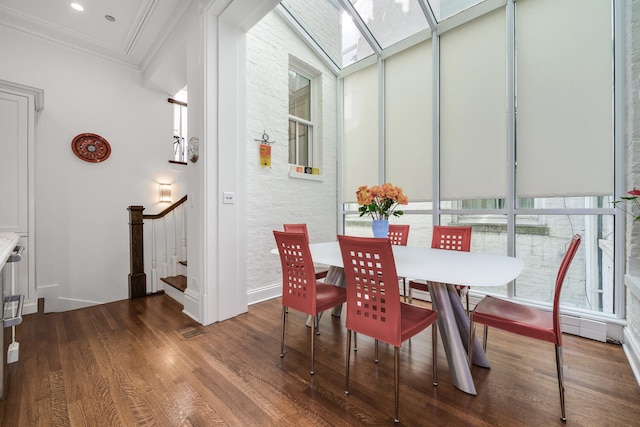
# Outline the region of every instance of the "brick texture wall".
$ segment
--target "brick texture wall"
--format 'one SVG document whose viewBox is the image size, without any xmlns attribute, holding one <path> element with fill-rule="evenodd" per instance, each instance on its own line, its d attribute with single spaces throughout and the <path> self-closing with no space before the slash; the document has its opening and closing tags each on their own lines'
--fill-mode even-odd
<svg viewBox="0 0 640 427">
<path fill-rule="evenodd" d="M 336 111 L 336 77 L 303 42 L 299 40 L 288 26 L 274 11 L 248 32 L 247 45 L 247 142 L 247 239 L 248 243 L 247 254 L 247 285 L 250 303 L 280 291 L 279 285 L 282 281 L 281 273 L 276 270 L 280 262 L 278 256 L 269 253 L 275 246 L 272 230 L 282 230 L 284 223 L 307 223 L 311 242 L 334 240 L 337 232 L 336 191 L 337 186 Z M 289 177 L 288 148 L 288 68 L 291 56 L 319 72 L 317 96 L 321 97 L 321 109 L 315 129 L 315 142 L 322 144 L 321 182 Z M 261 138 L 264 129 L 275 142 L 272 146 L 272 167 L 261 167 L 259 161 L 259 143 L 253 140 Z"/>
<path fill-rule="evenodd" d="M 640 41 L 640 0 L 634 0 L 627 4 L 627 70 L 627 114 L 628 170 L 627 187 L 640 186 Z M 634 276 L 640 276 L 640 222 L 628 222 L 627 235 L 627 273 Z M 626 291 L 626 305 L 628 328 L 627 333 L 633 336 L 636 342 L 640 342 L 640 299 L 629 290 Z"/>
</svg>

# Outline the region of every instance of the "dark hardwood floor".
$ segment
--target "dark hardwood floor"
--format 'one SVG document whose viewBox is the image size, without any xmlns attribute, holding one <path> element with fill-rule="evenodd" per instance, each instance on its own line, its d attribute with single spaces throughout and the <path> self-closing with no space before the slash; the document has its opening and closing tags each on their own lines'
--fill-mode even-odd
<svg viewBox="0 0 640 427">
<path fill-rule="evenodd" d="M 302 426 L 393 425 L 393 349 L 381 344 L 379 365 L 373 363 L 373 340 L 358 336 L 358 353 L 352 359 L 350 396 L 344 396 L 344 353 L 346 333 L 343 322 L 328 315 L 321 320 L 321 334 L 316 341 L 316 375 L 309 375 L 309 343 L 303 315 L 291 309 L 286 338 L 285 358 L 279 358 L 281 300 L 277 299 L 251 306 L 248 313 L 204 328 L 181 313 L 181 307 L 164 294 L 142 299 L 122 301 L 64 313 L 27 315 L 18 330 L 19 362 L 9 365 L 10 377 L 8 398 L 0 404 L 1 426 L 213 426 Z M 453 387 L 441 343 L 438 358 L 438 387 L 432 386 L 429 329 L 403 345 L 401 353 L 400 425 L 475 426 L 640 426 L 640 390 L 621 347 L 566 335 L 564 345 L 567 423 L 561 423 L 553 346 L 494 330 L 490 330 L 488 355 L 492 369 L 474 368 L 478 396 L 470 396 Z"/>
</svg>

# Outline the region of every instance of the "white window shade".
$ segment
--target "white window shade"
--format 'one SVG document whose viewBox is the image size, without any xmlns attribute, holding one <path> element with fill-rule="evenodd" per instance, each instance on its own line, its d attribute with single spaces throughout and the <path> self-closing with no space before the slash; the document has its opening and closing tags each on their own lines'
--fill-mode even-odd
<svg viewBox="0 0 640 427">
<path fill-rule="evenodd" d="M 517 162 L 516 191 L 518 197 L 588 196 L 613 194 L 613 60 L 611 2 L 600 0 L 524 0 L 516 2 L 517 89 Z"/>
<path fill-rule="evenodd" d="M 454 200 L 496 198 L 506 197 L 507 187 L 506 64 L 506 16 L 503 8 L 442 34 L 440 44 L 441 68 L 441 119 L 440 142 L 441 164 L 441 200 Z"/>
<path fill-rule="evenodd" d="M 344 125 L 343 148 L 343 194 L 344 202 L 356 202 L 356 192 L 359 186 L 364 185 L 372 186 L 380 184 L 378 176 L 378 164 L 379 160 L 378 149 L 378 73 L 377 65 L 368 67 L 344 78 Z"/>
<path fill-rule="evenodd" d="M 402 188 L 411 201 L 432 201 L 432 113 L 432 53 L 431 40 L 430 40 L 386 59 L 386 82 L 386 181 Z"/>
</svg>

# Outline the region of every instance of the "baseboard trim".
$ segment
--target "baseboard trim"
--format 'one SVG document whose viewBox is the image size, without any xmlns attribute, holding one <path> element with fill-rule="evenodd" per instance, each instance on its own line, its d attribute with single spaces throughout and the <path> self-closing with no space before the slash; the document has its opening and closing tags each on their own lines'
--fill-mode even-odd
<svg viewBox="0 0 640 427">
<path fill-rule="evenodd" d="M 263 287 L 249 290 L 247 293 L 248 305 L 251 305 L 266 301 L 275 298 L 282 296 L 282 286 L 281 282 Z"/>
<path fill-rule="evenodd" d="M 192 319 L 199 323 L 202 323 L 200 317 L 201 310 L 200 309 L 200 295 L 194 292 L 189 287 L 185 290 L 184 294 L 183 313 L 190 317 Z M 197 280 L 194 284 L 197 285 Z"/>
<path fill-rule="evenodd" d="M 629 332 L 629 328 L 627 326 L 624 330 L 624 342 L 622 346 L 629 363 L 634 374 L 635 378 L 640 386 L 640 343 L 633 334 Z"/>
</svg>

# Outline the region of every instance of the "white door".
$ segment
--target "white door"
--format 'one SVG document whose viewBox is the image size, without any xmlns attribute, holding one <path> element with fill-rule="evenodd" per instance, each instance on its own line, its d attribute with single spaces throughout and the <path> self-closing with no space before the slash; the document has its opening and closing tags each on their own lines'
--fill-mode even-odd
<svg viewBox="0 0 640 427">
<path fill-rule="evenodd" d="M 35 94 L 39 91 L 0 81 L 0 232 L 13 232 L 20 235 L 19 245 L 25 246 L 22 261 L 10 265 L 9 270 L 15 279 L 14 288 L 2 290 L 6 293 L 23 294 L 25 298 L 23 314 L 33 313 L 37 311 L 37 293 L 35 288 L 34 223 L 32 200 L 34 189 L 34 168 L 33 152 L 35 137 Z"/>
<path fill-rule="evenodd" d="M 28 233 L 28 109 L 29 103 L 27 97 L 0 91 L 0 232 Z"/>
</svg>

